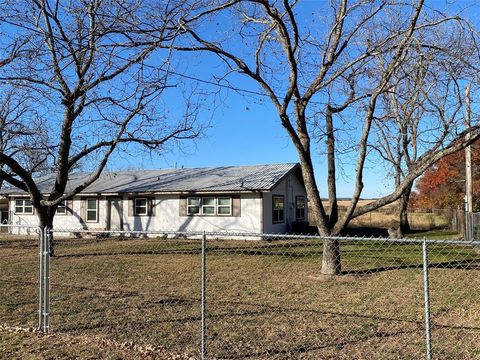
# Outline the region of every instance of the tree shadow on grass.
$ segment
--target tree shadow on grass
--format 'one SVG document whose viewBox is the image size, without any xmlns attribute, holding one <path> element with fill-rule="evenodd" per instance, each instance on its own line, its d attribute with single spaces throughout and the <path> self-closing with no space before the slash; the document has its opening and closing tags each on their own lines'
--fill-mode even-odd
<svg viewBox="0 0 480 360">
<path fill-rule="evenodd" d="M 374 261 L 380 262 L 382 261 L 394 264 L 382 266 L 374 266 L 361 269 L 350 269 L 342 271 L 340 275 L 361 276 L 365 276 L 385 272 L 412 269 L 423 269 L 423 264 L 419 261 L 412 262 L 399 257 L 393 259 L 391 255 L 382 256 L 381 250 L 378 254 L 370 256 L 357 255 L 364 263 L 367 259 L 370 263 Z M 69 258 L 93 257 L 98 256 L 102 257 L 115 256 L 162 255 L 200 255 L 201 249 L 161 249 L 155 250 L 151 249 L 149 250 L 128 251 L 120 252 L 101 252 L 66 254 L 56 255 L 56 259 Z M 284 252 L 280 253 L 265 251 L 269 248 L 264 248 L 262 252 L 260 249 L 243 249 L 241 252 L 236 249 L 207 251 L 207 257 L 227 255 L 264 256 L 283 258 L 310 258 L 314 256 L 322 256 L 316 251 L 306 251 L 299 253 L 288 253 Z M 460 260 L 433 262 L 429 263 L 429 268 L 434 269 L 445 269 L 475 271 L 480 271 L 480 257 L 471 257 Z M 347 265 L 352 254 L 348 252 Z M 367 255 L 371 252 L 366 251 Z"/>
<path fill-rule="evenodd" d="M 355 269 L 342 271 L 341 275 L 365 276 L 383 272 L 410 269 L 423 269 L 423 263 L 413 263 L 411 264 L 406 264 L 383 266 L 370 268 L 366 269 L 356 270 Z M 464 270 L 470 271 L 474 270 L 479 271 L 480 269 L 480 258 L 470 258 L 457 261 L 450 261 L 431 263 L 427 266 L 431 269 L 441 269 Z"/>
</svg>

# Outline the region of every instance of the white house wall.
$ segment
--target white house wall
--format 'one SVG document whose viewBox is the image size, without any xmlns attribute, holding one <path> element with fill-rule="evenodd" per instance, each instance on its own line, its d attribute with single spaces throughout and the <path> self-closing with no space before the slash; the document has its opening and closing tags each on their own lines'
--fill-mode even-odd
<svg viewBox="0 0 480 360">
<path fill-rule="evenodd" d="M 84 225 L 80 222 L 81 204 L 84 198 L 76 198 L 72 200 L 72 207 L 73 213 L 65 214 L 57 214 L 54 218 L 54 227 L 60 229 L 81 229 L 83 228 L 93 230 L 105 230 L 107 226 L 107 219 L 106 215 L 107 207 L 107 197 L 98 197 L 99 222 L 89 222 Z M 10 223 L 15 225 L 26 226 L 39 226 L 38 218 L 36 214 L 18 214 L 14 212 L 16 199 L 22 199 L 22 197 L 18 197 L 10 199 Z"/>
<path fill-rule="evenodd" d="M 257 193 L 241 194 L 241 209 L 240 216 L 180 216 L 180 200 L 178 195 L 156 195 L 153 202 L 155 209 L 155 216 L 128 216 L 128 197 L 124 195 L 122 204 L 123 230 L 130 231 L 195 231 L 218 232 L 224 231 L 235 232 L 249 232 L 258 233 L 262 231 L 262 203 L 261 194 Z M 82 198 L 74 198 L 72 202 L 73 213 L 67 215 L 57 214 L 54 219 L 54 228 L 61 230 L 79 229 L 92 230 L 108 230 L 108 198 L 102 195 L 99 199 L 99 222 L 80 223 L 80 219 Z M 16 214 L 11 210 L 10 217 L 10 222 L 17 225 L 38 226 L 38 219 L 36 215 Z M 15 209 L 15 199 L 10 200 L 10 209 Z"/>
<path fill-rule="evenodd" d="M 163 195 L 156 196 L 155 201 L 155 215 L 151 217 L 145 216 L 128 217 L 128 210 L 127 205 L 123 207 L 124 222 L 124 230 L 143 231 L 195 231 L 218 232 L 224 231 L 237 232 L 260 232 L 261 228 L 261 208 L 262 202 L 259 194 L 241 194 L 241 214 L 239 217 L 227 216 L 180 216 L 180 200 L 178 196 L 175 197 Z"/>
<path fill-rule="evenodd" d="M 296 221 L 295 196 L 304 196 L 306 201 L 306 192 L 304 186 L 293 173 L 289 173 L 271 192 L 265 192 L 263 195 L 263 201 L 264 215 L 263 213 L 264 225 L 263 232 L 267 234 L 286 233 L 292 231 L 292 224 Z M 284 223 L 273 223 L 272 219 L 273 215 L 273 211 L 272 196 L 276 195 L 280 195 L 284 196 L 285 206 L 284 211 Z M 307 212 L 307 205 L 305 211 L 305 221 L 308 217 Z"/>
</svg>

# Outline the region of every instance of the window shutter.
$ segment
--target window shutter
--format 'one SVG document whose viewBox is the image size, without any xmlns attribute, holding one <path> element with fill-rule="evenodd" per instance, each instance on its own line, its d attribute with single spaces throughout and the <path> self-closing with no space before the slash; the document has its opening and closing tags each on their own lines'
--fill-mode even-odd
<svg viewBox="0 0 480 360">
<path fill-rule="evenodd" d="M 156 203 L 155 202 L 155 198 L 148 198 L 147 203 L 148 201 L 148 216 L 152 217 L 155 216 L 155 207 Z"/>
<path fill-rule="evenodd" d="M 235 217 L 240 217 L 241 215 L 241 199 L 240 195 L 233 195 L 232 198 L 232 216 Z"/>
<path fill-rule="evenodd" d="M 66 201 L 66 214 L 71 215 L 73 214 L 73 201 L 74 200 L 70 199 Z"/>
<path fill-rule="evenodd" d="M 86 215 L 86 199 L 81 199 L 80 202 L 80 221 L 81 223 L 85 223 Z"/>
<path fill-rule="evenodd" d="M 187 197 L 184 196 L 180 196 L 179 199 L 179 215 L 182 216 L 187 216 Z"/>
<path fill-rule="evenodd" d="M 134 215 L 134 198 L 128 198 L 128 215 L 129 217 L 133 217 Z"/>
<path fill-rule="evenodd" d="M 106 202 L 106 198 L 105 196 L 103 197 L 97 197 L 97 214 L 96 221 L 94 222 L 99 223 L 100 221 L 100 215 L 101 205 L 105 199 Z"/>
</svg>

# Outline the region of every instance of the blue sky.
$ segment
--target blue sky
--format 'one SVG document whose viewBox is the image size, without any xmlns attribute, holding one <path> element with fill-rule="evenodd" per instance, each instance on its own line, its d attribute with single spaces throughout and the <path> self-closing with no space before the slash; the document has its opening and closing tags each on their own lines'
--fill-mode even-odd
<svg viewBox="0 0 480 360">
<path fill-rule="evenodd" d="M 277 113 L 268 99 L 259 104 L 257 97 L 242 96 L 230 91 L 227 96 L 222 97 L 223 103 L 217 107 L 205 110 L 200 116 L 206 121 L 210 121 L 211 127 L 206 130 L 204 137 L 196 140 L 194 144 L 185 144 L 183 152 L 177 149 L 160 156 L 147 156 L 140 158 L 131 158 L 117 159 L 108 165 L 108 169 L 125 169 L 189 167 L 197 167 L 243 165 L 274 163 L 297 162 L 298 156 L 286 133 L 280 124 Z M 367 162 L 364 178 L 363 198 L 370 198 L 388 194 L 391 182 L 387 180 L 386 168 L 379 163 Z M 351 197 L 354 183 L 355 162 L 347 160 L 340 166 L 343 174 L 338 174 L 337 192 L 339 197 Z M 326 168 L 324 159 L 313 146 L 312 150 L 313 160 L 321 195 L 325 197 L 327 193 L 325 177 Z M 183 67 L 204 80 L 210 80 L 210 65 L 208 61 L 201 63 L 193 58 Z M 465 9 L 462 15 L 468 15 L 474 23 L 478 23 L 477 13 L 478 7 L 472 1 L 461 1 L 452 6 Z M 449 1 L 428 1 L 427 5 L 442 10 L 453 8 Z M 242 79 L 235 78 L 234 86 L 256 90 L 252 84 Z M 309 12 L 316 9 L 318 3 L 308 0 L 306 8 Z M 178 108 L 183 105 L 178 102 Z"/>
<path fill-rule="evenodd" d="M 148 157 L 132 159 L 124 159 L 120 162 L 114 162 L 109 165 L 110 169 L 122 168 L 131 169 L 141 168 L 150 169 L 156 168 L 191 167 L 199 167 L 245 165 L 277 163 L 298 162 L 298 155 L 286 133 L 280 125 L 277 114 L 268 103 L 262 106 L 245 102 L 243 98 L 232 101 L 228 107 L 222 109 L 213 119 L 211 128 L 206 131 L 206 135 L 191 145 L 184 151 L 173 151 L 159 157 Z M 365 175 L 365 188 L 362 197 L 376 197 L 386 193 L 388 189 L 383 175 L 379 175 L 378 169 L 368 168 Z M 326 184 L 324 174 L 325 165 L 322 157 L 314 154 L 314 164 L 316 168 L 316 177 L 319 182 L 321 194 L 326 195 Z M 338 178 L 338 196 L 343 197 L 350 197 L 353 187 L 353 179 Z M 353 167 L 349 167 L 344 171 L 351 172 Z"/>
<path fill-rule="evenodd" d="M 160 168 L 224 166 L 298 162 L 298 155 L 287 134 L 281 125 L 276 111 L 270 101 L 266 100 L 259 104 L 258 97 L 241 96 L 233 92 L 229 92 L 222 104 L 215 109 L 209 109 L 204 111 L 201 116 L 205 122 L 210 122 L 210 126 L 202 137 L 192 142 L 182 143 L 182 151 L 176 148 L 159 156 L 148 156 L 132 158 L 115 159 L 107 166 L 107 170 L 122 169 L 153 169 Z M 372 168 L 372 164 L 367 162 L 365 176 L 365 186 L 362 198 L 377 197 L 387 193 L 388 187 L 384 174 L 384 168 Z M 338 176 L 337 191 L 339 197 L 350 197 L 353 190 L 353 175 L 355 166 L 352 162 L 343 166 Z M 325 158 L 319 155 L 313 143 L 312 153 L 315 169 L 315 173 L 320 189 L 321 195 L 326 196 Z M 200 75 L 208 80 L 208 73 Z M 242 88 L 250 88 L 247 84 L 243 83 Z M 350 177 L 344 175 L 349 173 Z"/>
<path fill-rule="evenodd" d="M 207 100 L 200 116 L 201 121 L 211 124 L 204 135 L 193 143 L 184 143 L 181 150 L 175 147 L 160 155 L 144 153 L 140 155 L 130 156 L 120 152 L 113 157 L 105 170 L 130 169 L 148 169 L 182 167 L 196 167 L 246 165 L 294 162 L 298 162 L 298 155 L 286 133 L 280 124 L 277 113 L 269 99 L 245 93 L 241 95 L 233 91 L 222 90 L 213 101 Z M 186 73 L 206 81 L 212 81 L 212 70 L 218 70 L 218 62 L 211 57 L 195 54 L 182 56 L 174 66 L 173 70 L 180 73 Z M 364 176 L 364 185 L 363 198 L 377 197 L 388 193 L 390 183 L 387 179 L 385 167 L 377 161 L 367 161 Z M 315 35 L 322 32 L 322 9 L 329 5 L 326 1 L 303 0 L 299 3 L 302 7 L 301 12 L 302 26 L 309 29 L 314 23 Z M 479 24 L 479 7 L 474 0 L 463 0 L 453 4 L 447 0 L 427 1 L 427 6 L 433 7 L 439 10 L 458 11 L 462 8 L 461 15 L 468 17 L 475 25 Z M 339 197 L 350 197 L 354 187 L 355 156 L 344 157 L 339 165 L 337 189 Z M 312 138 L 312 156 L 321 195 L 325 197 L 327 193 L 325 177 L 326 167 L 325 160 Z M 170 117 L 181 116 L 184 104 L 178 90 L 170 89 L 165 92 L 163 101 L 170 106 Z M 231 83 L 236 87 L 256 92 L 258 87 L 243 77 L 236 75 L 230 77 Z M 228 23 L 220 27 L 219 35 L 230 36 Z M 176 79 L 179 88 L 192 86 L 186 79 Z M 92 127 L 92 133 L 86 136 L 94 136 L 98 130 Z M 205 92 L 219 89 L 213 86 Z M 357 125 L 353 120 L 351 126 Z M 12 32 L 19 30 L 13 28 Z"/>
</svg>

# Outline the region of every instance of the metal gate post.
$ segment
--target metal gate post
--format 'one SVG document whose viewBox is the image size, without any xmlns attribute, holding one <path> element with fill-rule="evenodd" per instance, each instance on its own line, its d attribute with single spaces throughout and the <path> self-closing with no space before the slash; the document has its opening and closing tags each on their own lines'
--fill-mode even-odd
<svg viewBox="0 0 480 360">
<path fill-rule="evenodd" d="M 50 303 L 50 251 L 49 247 L 50 229 L 46 228 L 40 229 L 39 254 L 39 291 L 38 330 L 48 334 L 50 319 L 49 321 Z"/>
<path fill-rule="evenodd" d="M 429 281 L 428 258 L 428 253 L 427 242 L 424 237 L 422 249 L 423 259 L 423 279 L 424 301 L 424 306 L 425 328 L 426 354 L 426 359 L 431 360 L 432 358 L 431 330 L 430 325 L 430 311 L 429 288 Z"/>
<path fill-rule="evenodd" d="M 44 276 L 43 272 L 44 266 L 44 245 L 45 229 L 41 228 L 39 230 L 39 289 L 38 296 L 39 300 L 38 317 L 38 330 L 41 331 L 43 330 L 43 319 L 44 307 L 43 309 L 44 303 Z"/>
<path fill-rule="evenodd" d="M 201 246 L 202 246 L 201 255 L 201 350 L 201 359 L 204 360 L 205 358 L 205 317 L 206 289 L 206 233 L 204 232 L 202 237 L 202 241 Z"/>
<path fill-rule="evenodd" d="M 46 228 L 44 237 L 45 241 L 44 246 L 44 302 L 43 325 L 43 332 L 47 333 L 49 332 L 50 318 L 49 319 L 50 311 L 50 245 L 51 229 Z"/>
</svg>

